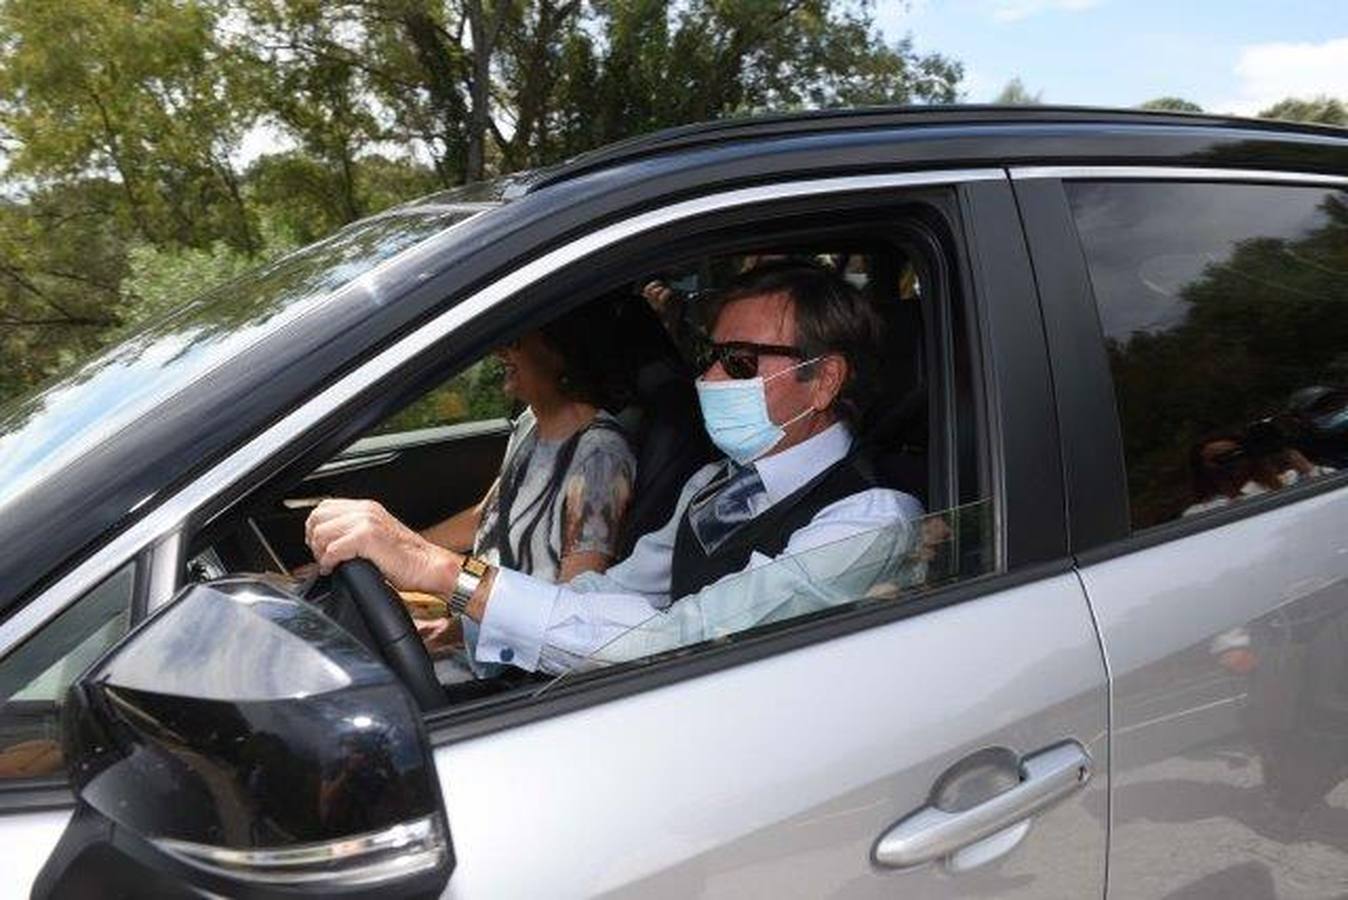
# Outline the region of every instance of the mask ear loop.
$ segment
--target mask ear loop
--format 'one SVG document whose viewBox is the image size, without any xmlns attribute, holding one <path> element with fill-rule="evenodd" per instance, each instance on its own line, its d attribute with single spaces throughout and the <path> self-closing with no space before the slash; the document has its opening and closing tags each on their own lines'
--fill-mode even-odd
<svg viewBox="0 0 1348 900">
<path fill-rule="evenodd" d="M 816 362 L 823 358 L 823 355 L 818 355 L 809 359 L 805 360 L 774 374 L 763 380 L 764 385 L 770 380 Z M 801 412 L 784 422 L 775 426 L 783 430 L 816 411 L 812 405 L 808 405 Z"/>
<path fill-rule="evenodd" d="M 780 376 L 791 372 L 795 370 L 814 363 L 824 358 L 826 354 L 822 354 L 805 360 L 771 375 L 762 380 L 764 384 Z"/>
</svg>

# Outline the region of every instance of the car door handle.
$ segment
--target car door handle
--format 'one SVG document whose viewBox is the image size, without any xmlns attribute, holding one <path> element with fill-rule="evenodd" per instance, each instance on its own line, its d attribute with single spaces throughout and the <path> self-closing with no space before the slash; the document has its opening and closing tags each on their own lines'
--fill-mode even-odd
<svg viewBox="0 0 1348 900">
<path fill-rule="evenodd" d="M 964 847 L 1009 828 L 1081 788 L 1090 778 L 1091 759 L 1077 741 L 1068 741 L 1020 760 L 1021 780 L 1019 784 L 967 810 L 951 812 L 927 806 L 904 818 L 883 835 L 874 847 L 873 858 L 877 865 L 893 868 L 908 868 L 942 858 Z"/>
</svg>

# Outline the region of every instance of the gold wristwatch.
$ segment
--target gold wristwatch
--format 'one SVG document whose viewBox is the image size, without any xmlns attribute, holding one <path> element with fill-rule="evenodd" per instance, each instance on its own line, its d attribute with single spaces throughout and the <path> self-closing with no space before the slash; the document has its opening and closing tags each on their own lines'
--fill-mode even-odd
<svg viewBox="0 0 1348 900">
<path fill-rule="evenodd" d="M 451 613 L 462 615 L 478 588 L 482 579 L 488 572 L 489 564 L 478 558 L 469 556 L 464 558 L 453 588 L 448 599 L 448 608 Z"/>
</svg>

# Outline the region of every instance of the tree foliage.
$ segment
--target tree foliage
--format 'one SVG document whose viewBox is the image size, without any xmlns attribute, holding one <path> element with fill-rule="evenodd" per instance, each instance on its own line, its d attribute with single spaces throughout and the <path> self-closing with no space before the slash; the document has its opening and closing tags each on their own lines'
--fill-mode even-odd
<svg viewBox="0 0 1348 900">
<path fill-rule="evenodd" d="M 918 54 L 908 39 L 887 43 L 875 28 L 869 0 L 67 0 L 0 0 L 0 308 L 0 399 L 24 390 L 50 373 L 212 283 L 403 199 L 500 173 L 549 164 L 614 140 L 666 126 L 743 113 L 852 104 L 954 101 L 962 74 L 960 64 L 938 54 Z M 274 138 L 272 151 L 259 156 L 244 149 L 261 135 Z"/>
<path fill-rule="evenodd" d="M 1017 76 L 1011 79 L 993 101 L 994 104 L 1003 105 L 1037 105 L 1041 103 L 1042 91 L 1031 93 L 1027 90 L 1021 79 Z"/>
<path fill-rule="evenodd" d="M 1343 101 L 1325 96 L 1321 96 L 1310 100 L 1288 98 L 1259 113 L 1259 117 L 1302 122 L 1343 126 L 1348 126 L 1348 108 Z"/>
<path fill-rule="evenodd" d="M 1171 111 L 1201 113 L 1204 109 L 1198 104 L 1176 96 L 1164 96 L 1146 101 L 1139 105 L 1139 109 L 1161 111 Z"/>
</svg>

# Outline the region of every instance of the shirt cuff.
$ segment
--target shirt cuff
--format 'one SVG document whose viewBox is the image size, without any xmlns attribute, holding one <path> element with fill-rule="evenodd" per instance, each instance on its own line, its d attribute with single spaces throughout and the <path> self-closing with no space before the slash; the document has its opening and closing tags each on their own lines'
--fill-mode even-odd
<svg viewBox="0 0 1348 900">
<path fill-rule="evenodd" d="M 497 569 L 478 635 L 475 660 L 485 663 L 504 663 L 531 671 L 536 671 L 554 605 L 559 592 L 557 585 L 506 569 Z"/>
</svg>

